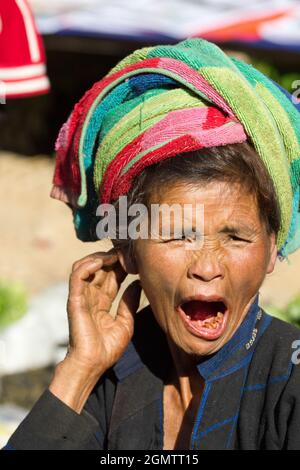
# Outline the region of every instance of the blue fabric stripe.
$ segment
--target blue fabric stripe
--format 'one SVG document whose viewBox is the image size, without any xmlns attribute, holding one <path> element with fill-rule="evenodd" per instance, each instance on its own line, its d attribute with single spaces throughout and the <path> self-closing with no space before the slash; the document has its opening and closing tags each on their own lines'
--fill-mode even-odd
<svg viewBox="0 0 300 470">
<path fill-rule="evenodd" d="M 178 88 L 178 82 L 166 76 L 156 73 L 146 73 L 144 74 L 140 74 L 136 76 L 131 77 L 128 81 L 129 84 L 134 96 L 138 96 L 148 90 L 153 88 L 177 86 Z"/>
<path fill-rule="evenodd" d="M 200 439 L 204 437 L 209 433 L 218 429 L 230 423 L 235 420 L 236 420 L 237 416 L 238 415 L 235 415 L 226 419 L 221 422 L 218 422 L 208 428 L 200 433 L 199 435 L 199 439 Z"/>
<path fill-rule="evenodd" d="M 194 428 L 193 439 L 195 439 L 206 404 L 209 391 L 213 382 L 222 378 L 236 371 L 249 365 L 252 359 L 255 349 L 254 347 L 241 361 L 240 361 L 218 375 L 211 378 L 207 384 L 209 387 L 201 404 L 201 408 L 195 429 Z M 210 432 L 215 430 L 222 426 L 231 422 L 233 423 L 228 435 L 228 438 L 226 448 L 230 447 L 232 438 L 234 434 L 234 430 L 239 416 L 239 406 L 237 412 L 232 418 L 228 418 L 224 421 L 215 424 L 206 430 L 199 434 L 199 439 L 200 439 Z M 254 327 L 257 318 L 258 304 L 258 298 L 256 298 L 256 302 L 253 303 L 248 314 L 250 318 L 248 325 Z M 270 324 L 273 318 L 269 315 L 265 314 L 262 318 L 263 323 L 255 340 L 257 342 Z M 244 373 L 243 386 L 241 387 L 239 405 L 241 400 L 247 375 L 247 368 Z M 249 334 L 252 330 L 251 328 L 248 332 L 247 340 L 249 338 Z M 253 315 L 254 317 L 254 324 L 253 321 Z"/>
<path fill-rule="evenodd" d="M 191 442 L 191 449 L 193 449 L 197 434 L 204 411 L 206 403 L 211 387 L 211 382 L 206 382 L 203 394 L 201 401 L 200 407 L 198 411 L 195 425 L 193 430 Z"/>
<path fill-rule="evenodd" d="M 251 353 L 245 357 L 238 363 L 224 371 L 220 374 L 209 379 L 212 381 L 214 381 L 226 376 L 232 373 L 237 371 L 239 369 L 248 365 L 251 361 L 254 350 L 254 348 Z M 260 328 L 259 333 L 255 340 L 257 342 L 262 335 L 270 324 L 273 318 L 269 315 L 265 313 L 262 319 L 263 323 L 261 327 Z M 239 345 L 244 346 L 245 337 Z"/>
<path fill-rule="evenodd" d="M 277 376 L 271 377 L 267 382 L 263 383 L 259 383 L 251 385 L 248 386 L 244 388 L 244 391 L 256 391 L 265 389 L 268 385 L 281 382 L 283 381 L 287 381 L 290 377 L 292 371 L 293 365 L 292 361 L 291 363 L 290 361 L 288 369 L 286 374 L 284 374 Z"/>
<path fill-rule="evenodd" d="M 211 382 L 218 380 L 227 376 L 248 365 L 250 362 L 252 358 L 253 354 L 253 352 L 251 352 L 240 361 L 230 368 L 226 370 L 222 373 L 218 375 L 211 378 L 210 379 Z"/>
<path fill-rule="evenodd" d="M 239 415 L 239 412 L 235 415 L 231 429 L 229 433 L 227 442 L 226 447 L 226 449 L 229 449 L 231 445 L 231 441 L 233 436 L 234 430 L 235 430 Z"/>
<path fill-rule="evenodd" d="M 226 447 L 227 449 L 230 448 L 232 439 L 234 434 L 234 430 L 235 430 L 239 415 L 241 402 L 242 400 L 243 392 L 248 373 L 248 368 L 244 370 L 243 385 L 241 388 L 240 392 L 239 403 L 237 412 L 235 416 L 235 420 L 233 422 L 231 429 L 229 433 L 227 442 Z M 254 351 L 253 350 L 252 353 L 252 357 L 254 353 Z"/>
<path fill-rule="evenodd" d="M 199 372 L 203 378 L 207 379 L 212 372 L 217 369 L 217 367 L 221 365 L 222 362 L 226 360 L 235 352 L 237 348 L 241 347 L 244 342 L 248 339 L 254 327 L 256 320 L 257 313 L 259 309 L 259 295 L 257 294 L 245 318 L 240 326 L 231 339 L 218 351 L 211 357 L 205 359 L 199 364 L 197 366 Z"/>
</svg>

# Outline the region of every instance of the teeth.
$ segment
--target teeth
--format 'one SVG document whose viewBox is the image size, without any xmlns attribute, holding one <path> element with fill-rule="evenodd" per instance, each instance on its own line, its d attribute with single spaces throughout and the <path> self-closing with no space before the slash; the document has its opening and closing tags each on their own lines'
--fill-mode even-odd
<svg viewBox="0 0 300 470">
<path fill-rule="evenodd" d="M 214 329 L 218 328 L 222 320 L 223 316 L 224 316 L 222 312 L 218 312 L 217 316 L 215 319 L 206 322 L 202 325 L 206 328 L 210 329 Z"/>
<path fill-rule="evenodd" d="M 204 322 L 200 320 L 196 320 L 195 323 L 197 323 L 199 327 L 204 327 L 208 329 L 217 329 L 222 321 L 224 316 L 225 315 L 221 312 L 218 312 L 216 317 L 213 318 L 209 321 L 207 320 Z M 191 321 L 191 317 L 190 315 L 186 315 L 187 319 L 190 321 Z"/>
</svg>

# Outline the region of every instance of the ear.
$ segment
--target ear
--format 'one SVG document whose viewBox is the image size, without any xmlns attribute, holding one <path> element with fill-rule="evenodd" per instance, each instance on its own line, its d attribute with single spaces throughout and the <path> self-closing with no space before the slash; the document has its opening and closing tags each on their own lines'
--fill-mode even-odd
<svg viewBox="0 0 300 470">
<path fill-rule="evenodd" d="M 119 248 L 117 251 L 119 261 L 121 265 L 127 274 L 138 274 L 138 270 L 136 260 L 133 251 L 126 247 L 127 248 Z"/>
<path fill-rule="evenodd" d="M 276 237 L 275 233 L 272 233 L 270 237 L 270 258 L 268 264 L 267 270 L 267 274 L 269 274 L 273 272 L 276 263 L 277 257 L 277 252 Z"/>
</svg>

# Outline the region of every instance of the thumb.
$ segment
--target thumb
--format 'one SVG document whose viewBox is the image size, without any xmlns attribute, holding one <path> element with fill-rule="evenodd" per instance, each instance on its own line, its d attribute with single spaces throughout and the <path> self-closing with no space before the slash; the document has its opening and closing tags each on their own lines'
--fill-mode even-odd
<svg viewBox="0 0 300 470">
<path fill-rule="evenodd" d="M 119 303 L 116 316 L 115 321 L 120 323 L 125 326 L 133 328 L 134 318 L 139 306 L 142 287 L 139 279 L 131 283 L 125 290 Z"/>
</svg>

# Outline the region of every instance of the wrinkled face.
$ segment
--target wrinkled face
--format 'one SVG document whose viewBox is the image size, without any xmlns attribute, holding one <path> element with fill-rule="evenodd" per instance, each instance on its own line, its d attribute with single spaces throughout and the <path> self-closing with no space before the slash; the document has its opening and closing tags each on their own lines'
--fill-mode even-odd
<svg viewBox="0 0 300 470">
<path fill-rule="evenodd" d="M 207 355 L 216 352 L 232 337 L 244 318 L 262 283 L 266 274 L 273 270 L 276 259 L 275 236 L 267 233 L 265 226 L 260 219 L 255 199 L 239 185 L 230 185 L 224 182 L 208 183 L 202 187 L 183 184 L 172 189 L 165 190 L 163 197 L 156 197 L 150 202 L 172 204 L 191 204 L 195 207 L 204 207 L 204 219 L 201 238 L 197 241 L 192 237 L 174 237 L 176 226 L 174 218 L 171 224 L 170 236 L 160 236 L 165 219 L 161 218 L 159 235 L 151 239 L 140 239 L 135 242 L 135 261 L 142 285 L 158 323 L 173 342 L 188 354 L 199 355 Z M 196 228 L 196 209 L 189 216 L 184 212 L 185 227 Z"/>
</svg>

